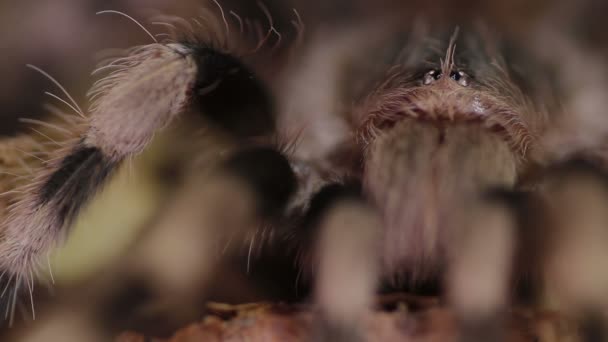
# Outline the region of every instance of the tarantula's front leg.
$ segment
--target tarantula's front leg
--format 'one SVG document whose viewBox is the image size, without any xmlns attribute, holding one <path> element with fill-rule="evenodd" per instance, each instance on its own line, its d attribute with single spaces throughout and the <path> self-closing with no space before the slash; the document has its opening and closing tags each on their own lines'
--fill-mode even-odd
<svg viewBox="0 0 608 342">
<path fill-rule="evenodd" d="M 260 85 L 250 71 L 235 57 L 226 52 L 194 44 L 151 44 L 131 50 L 129 55 L 110 63 L 107 67 L 116 69 L 107 77 L 97 82 L 90 94 L 93 101 L 86 123 L 85 132 L 77 142 L 67 147 L 63 157 L 50 161 L 39 172 L 33 184 L 28 185 L 24 196 L 12 206 L 12 210 L 3 227 L 0 249 L 0 266 L 7 275 L 17 281 L 30 278 L 39 257 L 45 255 L 60 238 L 85 204 L 106 182 L 109 176 L 126 160 L 144 150 L 156 132 L 168 125 L 178 115 L 193 104 L 197 104 L 211 121 L 238 134 L 249 133 L 236 124 L 243 109 L 256 108 L 254 119 L 261 121 L 266 129 L 274 124 L 269 113 L 268 102 L 263 91 L 256 91 Z M 239 90 L 248 90 L 247 95 L 242 95 Z M 231 96 L 231 102 L 225 102 Z"/>
</svg>

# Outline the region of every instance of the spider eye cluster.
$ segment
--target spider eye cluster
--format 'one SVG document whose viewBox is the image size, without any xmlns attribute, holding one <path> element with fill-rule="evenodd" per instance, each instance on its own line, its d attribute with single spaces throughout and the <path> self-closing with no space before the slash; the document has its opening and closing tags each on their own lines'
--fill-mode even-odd
<svg viewBox="0 0 608 342">
<path fill-rule="evenodd" d="M 424 75 L 423 80 L 423 84 L 425 85 L 429 85 L 442 78 L 442 74 L 440 70 L 430 70 Z"/>
<path fill-rule="evenodd" d="M 464 87 L 469 86 L 470 82 L 470 77 L 464 72 L 460 70 L 454 70 L 450 72 L 449 77 L 460 85 Z M 423 80 L 423 85 L 428 85 L 432 84 L 437 81 L 438 81 L 444 76 L 441 70 L 435 69 L 429 71 L 424 75 Z"/>
<path fill-rule="evenodd" d="M 470 77 L 465 72 L 461 71 L 452 71 L 450 77 L 450 78 L 454 80 L 460 85 L 465 87 L 469 85 L 470 83 Z"/>
</svg>

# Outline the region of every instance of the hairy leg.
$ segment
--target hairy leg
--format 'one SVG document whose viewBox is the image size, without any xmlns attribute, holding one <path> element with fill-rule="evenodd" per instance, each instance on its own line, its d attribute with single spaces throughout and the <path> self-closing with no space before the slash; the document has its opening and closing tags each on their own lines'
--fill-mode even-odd
<svg viewBox="0 0 608 342">
<path fill-rule="evenodd" d="M 47 161 L 34 170 L 35 174 L 22 190 L 22 195 L 16 198 L 2 224 L 2 240 L 0 244 L 0 265 L 5 278 L 17 284 L 30 281 L 40 259 L 63 238 L 80 211 L 111 177 L 120 166 L 146 148 L 156 133 L 168 125 L 183 112 L 194 109 L 200 111 L 210 124 L 238 137 L 270 132 L 274 127 L 272 108 L 261 83 L 239 58 L 217 44 L 188 41 L 183 43 L 151 44 L 129 50 L 126 56 L 110 62 L 107 66 L 111 73 L 96 83 L 90 93 L 92 105 L 80 123 L 83 128 L 76 131 L 79 136 L 62 144 L 51 160 Z M 248 129 L 250 121 L 259 123 L 256 129 Z M 220 105 L 227 102 L 232 104 L 226 107 Z"/>
</svg>

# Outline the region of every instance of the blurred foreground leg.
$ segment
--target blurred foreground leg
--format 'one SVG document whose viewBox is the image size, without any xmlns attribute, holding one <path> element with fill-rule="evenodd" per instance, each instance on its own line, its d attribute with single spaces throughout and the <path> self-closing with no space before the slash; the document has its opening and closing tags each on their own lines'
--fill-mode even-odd
<svg viewBox="0 0 608 342">
<path fill-rule="evenodd" d="M 337 194 L 326 202 L 327 206 L 320 213 L 318 230 L 319 232 L 316 249 L 316 263 L 317 267 L 315 289 L 315 302 L 318 312 L 315 324 L 316 341 L 363 341 L 366 333 L 366 321 L 372 310 L 379 278 L 379 251 L 381 223 L 375 210 L 358 198 Z"/>
</svg>

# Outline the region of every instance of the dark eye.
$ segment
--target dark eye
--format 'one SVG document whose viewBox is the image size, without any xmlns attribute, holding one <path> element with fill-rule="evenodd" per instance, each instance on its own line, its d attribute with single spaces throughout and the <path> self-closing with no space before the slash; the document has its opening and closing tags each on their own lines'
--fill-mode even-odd
<svg viewBox="0 0 608 342">
<path fill-rule="evenodd" d="M 438 80 L 442 77 L 442 74 L 440 70 L 438 70 L 434 69 L 429 71 L 424 75 L 423 82 L 424 85 L 428 85 Z"/>
<path fill-rule="evenodd" d="M 452 71 L 450 75 L 450 78 L 456 81 L 460 85 L 465 87 L 469 85 L 470 83 L 470 78 L 467 74 L 462 71 Z"/>
</svg>

